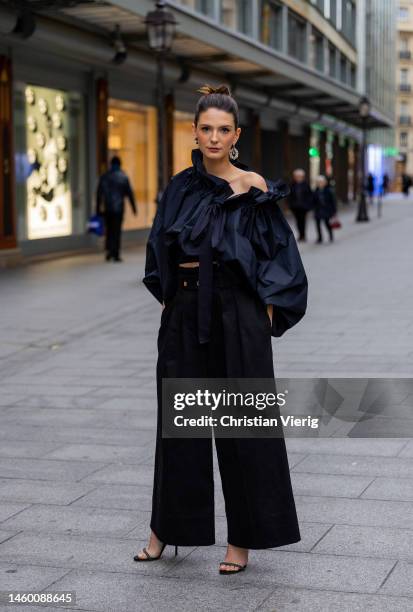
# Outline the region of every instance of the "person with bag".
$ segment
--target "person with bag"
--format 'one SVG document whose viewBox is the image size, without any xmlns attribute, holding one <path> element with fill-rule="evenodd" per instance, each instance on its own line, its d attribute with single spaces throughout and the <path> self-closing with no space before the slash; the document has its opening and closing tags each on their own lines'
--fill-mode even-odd
<svg viewBox="0 0 413 612">
<path fill-rule="evenodd" d="M 137 208 L 134 196 L 128 177 L 121 169 L 121 161 L 119 157 L 114 156 L 111 161 L 109 170 L 100 177 L 97 190 L 97 204 L 96 209 L 97 215 L 104 215 L 105 222 L 106 242 L 105 240 L 106 261 L 112 260 L 116 262 L 121 262 L 120 252 L 121 240 L 121 230 L 124 214 L 124 199 L 128 197 L 134 215 L 137 216 Z"/>
<path fill-rule="evenodd" d="M 317 187 L 314 193 L 314 215 L 316 222 L 318 237 L 316 243 L 322 243 L 323 239 L 321 229 L 321 223 L 324 223 L 328 231 L 330 243 L 334 241 L 333 228 L 330 222 L 330 220 L 335 216 L 337 211 L 336 200 L 333 191 L 328 185 L 327 178 L 323 175 L 319 175 L 317 178 Z"/>
</svg>

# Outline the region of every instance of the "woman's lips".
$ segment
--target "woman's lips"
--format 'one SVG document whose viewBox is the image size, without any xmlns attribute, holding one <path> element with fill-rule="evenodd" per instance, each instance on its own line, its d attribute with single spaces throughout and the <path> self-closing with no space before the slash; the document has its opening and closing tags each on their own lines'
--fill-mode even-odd
<svg viewBox="0 0 413 612">
<path fill-rule="evenodd" d="M 213 147 L 208 147 L 208 150 L 213 151 L 220 151 L 221 149 Z"/>
</svg>

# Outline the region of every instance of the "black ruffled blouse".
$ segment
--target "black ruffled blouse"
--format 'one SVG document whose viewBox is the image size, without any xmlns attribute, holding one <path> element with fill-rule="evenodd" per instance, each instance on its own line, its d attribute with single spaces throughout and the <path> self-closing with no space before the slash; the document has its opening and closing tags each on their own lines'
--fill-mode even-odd
<svg viewBox="0 0 413 612">
<path fill-rule="evenodd" d="M 227 263 L 236 268 L 252 290 L 257 294 L 264 304 L 274 304 L 272 335 L 278 337 L 300 320 L 305 313 L 307 302 L 307 279 L 293 233 L 277 203 L 288 194 L 288 187 L 281 181 L 274 182 L 266 179 L 267 193 L 252 185 L 246 193 L 235 194 L 226 180 L 207 173 L 202 160 L 203 156 L 199 149 L 193 149 L 192 154 L 192 166 L 175 175 L 170 181 L 162 196 L 147 243 L 144 283 L 159 302 L 167 302 L 175 295 L 178 285 L 178 262 L 191 257 L 199 261 L 199 341 L 206 342 L 209 338 L 209 320 L 212 289 L 212 261 Z M 232 162 L 236 166 L 245 170 L 250 168 L 239 162 Z"/>
</svg>

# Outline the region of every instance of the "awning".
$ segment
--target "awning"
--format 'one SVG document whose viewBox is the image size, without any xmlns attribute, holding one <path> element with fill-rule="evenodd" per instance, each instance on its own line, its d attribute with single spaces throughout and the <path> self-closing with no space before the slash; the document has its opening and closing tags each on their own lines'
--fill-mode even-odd
<svg viewBox="0 0 413 612">
<path fill-rule="evenodd" d="M 360 127 L 362 123 L 358 111 L 360 96 L 355 90 L 303 65 L 299 62 L 241 34 L 231 31 L 211 20 L 201 18 L 191 11 L 183 7 L 169 6 L 167 10 L 172 10 L 178 22 L 175 39 L 166 63 L 181 67 L 183 82 L 189 78 L 192 72 L 203 73 L 213 80 L 229 82 L 235 94 L 239 91 L 248 91 L 266 101 L 269 107 L 285 104 L 290 109 L 290 113 L 298 115 L 311 112 L 315 120 L 328 116 L 355 127 Z M 126 45 L 153 59 L 153 55 L 148 48 L 144 19 L 148 11 L 153 10 L 155 4 L 148 0 L 114 0 L 110 2 L 95 0 L 30 0 L 24 4 L 31 6 L 33 10 L 102 36 L 108 39 L 116 24 L 120 26 L 122 37 Z M 372 105 L 367 127 L 393 127 L 393 120 Z M 17 6 L 14 1 L 8 5 Z"/>
</svg>

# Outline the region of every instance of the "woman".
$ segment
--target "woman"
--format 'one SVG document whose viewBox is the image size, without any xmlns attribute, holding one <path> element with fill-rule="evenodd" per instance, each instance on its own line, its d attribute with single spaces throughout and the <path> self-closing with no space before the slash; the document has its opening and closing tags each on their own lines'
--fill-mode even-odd
<svg viewBox="0 0 413 612">
<path fill-rule="evenodd" d="M 196 109 L 192 132 L 199 148 L 192 151 L 192 165 L 172 178 L 163 194 L 148 241 L 144 283 L 164 307 L 158 338 L 157 386 L 158 400 L 158 421 L 150 540 L 148 545 L 133 558 L 137 561 L 158 560 L 166 544 L 187 546 L 211 545 L 215 543 L 212 439 L 162 438 L 162 378 L 175 378 L 274 378 L 271 335 L 278 337 L 304 316 L 307 297 L 307 280 L 293 235 L 276 202 L 287 194 L 285 185 L 271 183 L 238 162 L 236 144 L 241 134 L 237 105 L 226 86 L 215 88 L 203 86 Z M 275 547 L 299 541 L 300 536 L 290 479 L 284 437 L 275 439 L 225 438 L 215 439 L 228 525 L 228 549 L 219 573 L 226 574 L 242 571 L 247 566 L 248 550 Z"/>
<path fill-rule="evenodd" d="M 333 230 L 330 224 L 330 219 L 335 216 L 337 211 L 335 197 L 331 189 L 328 185 L 327 178 L 323 175 L 319 175 L 317 178 L 317 186 L 314 195 L 314 213 L 318 236 L 316 243 L 322 243 L 323 239 L 321 229 L 321 222 L 323 221 L 328 231 L 330 242 L 334 239 L 333 234 Z"/>
</svg>

